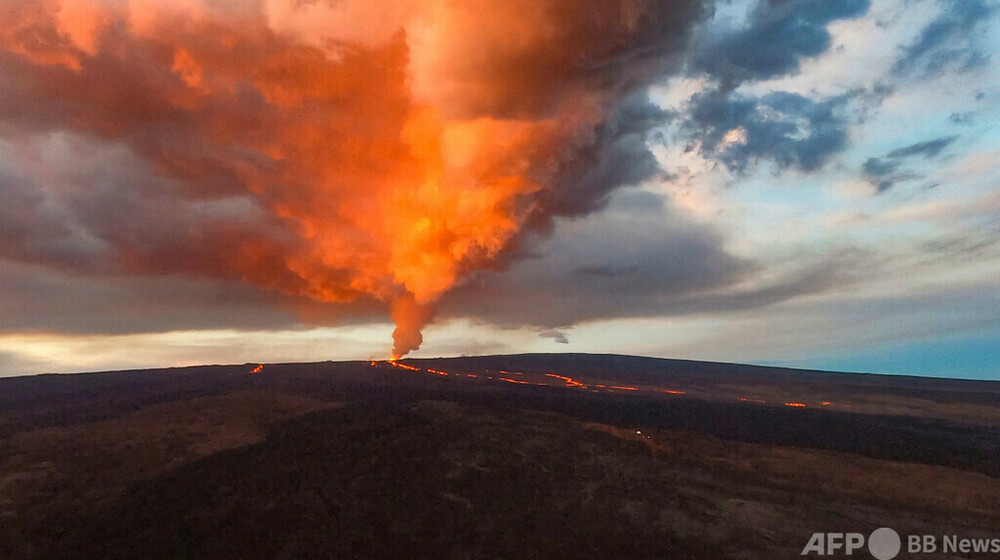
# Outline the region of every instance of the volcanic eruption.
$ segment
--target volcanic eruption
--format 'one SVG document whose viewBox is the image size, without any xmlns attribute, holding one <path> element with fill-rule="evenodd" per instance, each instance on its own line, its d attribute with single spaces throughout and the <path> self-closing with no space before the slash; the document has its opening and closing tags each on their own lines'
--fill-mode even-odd
<svg viewBox="0 0 1000 560">
<path fill-rule="evenodd" d="M 31 122 L 36 134 L 63 133 L 128 150 L 148 166 L 150 179 L 142 203 L 116 192 L 120 213 L 114 221 L 75 224 L 100 242 L 100 250 L 84 262 L 59 263 L 85 271 L 196 274 L 240 279 L 266 289 L 325 302 L 378 301 L 388 305 L 395 326 L 393 355 L 399 357 L 421 345 L 421 329 L 432 317 L 436 301 L 475 270 L 501 265 L 525 231 L 547 228 L 553 216 L 583 213 L 599 207 L 611 189 L 636 179 L 596 170 L 605 150 L 622 150 L 615 140 L 629 131 L 621 109 L 668 66 L 698 14 L 696 3 L 647 0 L 398 0 L 373 4 L 365 1 L 219 0 L 9 0 L 0 14 L 0 74 L 6 76 L 0 122 Z M 24 247 L 4 247 L 4 256 L 34 263 L 53 259 Z M 168 227 L 150 228 L 150 217 L 164 221 L 160 205 L 179 208 Z M 642 144 L 624 159 L 651 157 Z"/>
</svg>

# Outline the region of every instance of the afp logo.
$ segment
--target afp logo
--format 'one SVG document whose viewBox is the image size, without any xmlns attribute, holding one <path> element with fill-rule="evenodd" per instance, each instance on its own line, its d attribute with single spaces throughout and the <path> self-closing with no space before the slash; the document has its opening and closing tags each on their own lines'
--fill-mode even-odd
<svg viewBox="0 0 1000 560">
<path fill-rule="evenodd" d="M 814 554 L 818 556 L 825 556 L 842 554 L 849 556 L 865 545 L 865 537 L 860 533 L 814 533 L 800 554 L 806 556 Z M 891 560 L 897 556 L 901 547 L 901 540 L 897 532 L 889 528 L 879 528 L 871 533 L 867 539 L 868 549 L 871 555 L 877 560 Z"/>
</svg>

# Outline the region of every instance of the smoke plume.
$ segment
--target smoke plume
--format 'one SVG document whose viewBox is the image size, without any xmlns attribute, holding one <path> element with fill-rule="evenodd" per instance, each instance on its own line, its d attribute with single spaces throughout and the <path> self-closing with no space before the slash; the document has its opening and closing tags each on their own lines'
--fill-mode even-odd
<svg viewBox="0 0 1000 560">
<path fill-rule="evenodd" d="M 629 114 L 646 114 L 633 93 L 672 66 L 700 9 L 697 2 L 646 0 L 399 0 L 374 3 L 364 0 L 5 0 L 0 25 L 0 136 L 16 143 L 34 135 L 60 133 L 125 148 L 149 166 L 149 184 L 118 184 L 109 176 L 78 185 L 81 193 L 63 199 L 74 231 L 93 241 L 90 254 L 59 266 L 145 274 L 193 274 L 238 278 L 261 287 L 328 303 L 373 299 L 387 303 L 396 326 L 393 354 L 398 357 L 418 347 L 437 300 L 474 270 L 497 265 L 527 228 L 542 227 L 555 215 L 590 212 L 618 185 L 639 181 L 654 170 L 618 169 L 612 162 L 650 162 L 644 143 L 625 136 L 621 106 L 627 102 Z M 50 255 L 15 237 L 4 238 L 0 257 L 52 264 Z"/>
</svg>

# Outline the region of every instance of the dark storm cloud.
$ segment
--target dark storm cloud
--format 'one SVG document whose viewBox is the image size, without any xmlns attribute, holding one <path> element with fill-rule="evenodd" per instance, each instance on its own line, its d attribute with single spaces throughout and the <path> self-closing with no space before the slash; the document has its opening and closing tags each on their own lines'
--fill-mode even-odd
<svg viewBox="0 0 1000 560">
<path fill-rule="evenodd" d="M 300 326 L 304 320 L 317 324 L 340 324 L 376 320 L 382 317 L 381 308 L 369 302 L 337 306 L 317 304 L 306 300 L 291 301 L 276 294 L 265 292 L 241 282 L 176 275 L 160 276 L 116 276 L 82 275 L 41 266 L 0 260 L 0 333 L 21 332 L 67 332 L 81 334 L 119 334 L 226 328 L 270 330 Z"/>
<path fill-rule="evenodd" d="M 18 259 L 44 261 L 59 266 L 83 266 L 99 257 L 104 250 L 100 242 L 74 230 L 70 218 L 59 205 L 46 197 L 44 188 L 36 182 L 0 167 L 0 229 L 0 255 Z"/>
<path fill-rule="evenodd" d="M 19 136 L 18 143 L 0 141 L 0 193 L 4 202 L 0 207 L 0 258 L 53 266 L 83 273 L 124 274 L 190 273 L 239 278 L 235 261 L 248 258 L 264 268 L 289 246 L 289 237 L 277 219 L 265 212 L 256 198 L 244 195 L 187 196 L 192 184 L 163 177 L 124 146 L 64 133 Z"/>
<path fill-rule="evenodd" d="M 925 76 L 937 75 L 948 69 L 967 69 L 978 66 L 985 62 L 987 56 L 976 46 L 976 36 L 984 30 L 989 30 L 985 22 L 996 14 L 998 7 L 979 0 L 943 0 L 941 14 L 923 29 L 915 41 L 902 48 L 901 56 L 893 66 L 893 73 L 897 75 L 919 74 Z"/>
<path fill-rule="evenodd" d="M 255 256 L 244 253 L 247 239 L 264 248 L 285 243 L 282 232 L 253 199 L 239 196 L 183 197 L 185 184 L 158 176 L 124 147 L 64 133 L 20 136 L 19 143 L 0 141 L 0 332 L 35 331 L 113 334 L 208 328 L 284 329 L 306 321 L 321 324 L 353 322 L 380 318 L 379 308 L 369 300 L 338 307 L 270 293 L 245 283 L 235 272 L 219 279 L 216 266 L 229 260 Z"/>
<path fill-rule="evenodd" d="M 838 272 L 830 267 L 812 268 L 801 274 L 743 290 L 735 286 L 759 271 L 757 264 L 726 251 L 724 238 L 708 227 L 691 222 L 665 209 L 635 213 L 628 209 L 656 195 L 641 191 L 623 191 L 616 194 L 608 209 L 584 222 L 561 224 L 556 236 L 538 246 L 540 257 L 515 263 L 505 274 L 482 273 L 444 299 L 442 311 L 443 317 L 473 317 L 503 326 L 530 325 L 545 329 L 558 329 L 584 321 L 636 317 L 653 317 L 752 308 L 821 290 L 838 279 Z"/>
<path fill-rule="evenodd" d="M 796 167 L 805 171 L 813 171 L 821 167 L 829 157 L 846 147 L 849 118 L 845 109 L 851 95 L 839 96 L 822 101 L 816 101 L 790 92 L 774 92 L 759 98 L 734 94 L 698 93 L 691 98 L 690 116 L 685 128 L 690 137 L 698 141 L 702 156 L 719 161 L 732 171 L 741 172 L 758 160 L 772 160 L 781 168 Z M 726 134 L 736 130 L 746 137 L 738 141 L 726 141 Z"/>
<path fill-rule="evenodd" d="M 888 191 L 899 182 L 923 177 L 922 175 L 900 169 L 903 161 L 909 158 L 920 157 L 927 159 L 932 159 L 940 155 L 943 150 L 954 142 L 959 137 L 953 135 L 916 143 L 891 151 L 881 158 L 873 157 L 866 160 L 862 167 L 862 171 L 865 177 L 876 189 L 876 194 L 880 194 Z"/>
<path fill-rule="evenodd" d="M 607 265 L 589 265 L 580 267 L 575 270 L 577 274 L 597 276 L 601 276 L 611 278 L 636 273 L 640 271 L 639 265 L 632 265 L 620 269 L 616 269 Z"/>
<path fill-rule="evenodd" d="M 869 8 L 870 0 L 788 0 L 760 2 L 751 14 L 748 25 L 741 29 L 723 31 L 704 39 L 691 64 L 691 70 L 697 73 L 706 73 L 718 79 L 722 91 L 730 91 L 743 81 L 768 79 L 799 72 L 801 58 L 818 56 L 831 47 L 831 36 L 826 27 L 833 21 L 863 15 Z"/>
</svg>

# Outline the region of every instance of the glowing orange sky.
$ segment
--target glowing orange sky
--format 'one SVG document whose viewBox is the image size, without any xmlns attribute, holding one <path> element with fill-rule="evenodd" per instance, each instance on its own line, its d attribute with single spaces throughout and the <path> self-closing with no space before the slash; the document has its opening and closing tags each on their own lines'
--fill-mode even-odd
<svg viewBox="0 0 1000 560">
<path fill-rule="evenodd" d="M 125 238 L 116 241 L 117 265 L 136 272 L 190 272 L 239 277 L 259 286 L 332 303 L 370 297 L 391 304 L 397 357 L 420 346 L 420 329 L 433 315 L 433 303 L 471 271 L 492 265 L 531 220 L 547 212 L 539 203 L 570 153 L 595 143 L 595 129 L 623 91 L 624 77 L 607 75 L 606 68 L 664 9 L 643 0 L 461 2 L 438 0 L 371 3 L 362 1 L 304 4 L 287 0 L 217 2 L 194 0 L 167 3 L 151 0 L 11 0 L 0 14 L 0 48 L 17 57 L 11 64 L 16 80 L 46 108 L 58 107 L 63 127 L 129 144 L 134 152 L 152 162 L 159 174 L 181 181 L 188 197 L 210 199 L 241 194 L 256 198 L 269 215 L 259 234 L 216 232 L 198 250 L 153 247 Z"/>
</svg>

